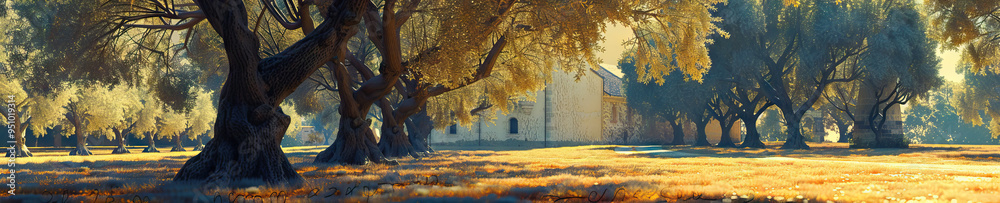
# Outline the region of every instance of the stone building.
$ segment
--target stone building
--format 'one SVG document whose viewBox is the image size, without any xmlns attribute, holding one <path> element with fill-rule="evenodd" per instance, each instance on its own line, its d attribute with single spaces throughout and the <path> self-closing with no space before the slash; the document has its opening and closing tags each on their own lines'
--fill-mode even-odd
<svg viewBox="0 0 1000 203">
<path fill-rule="evenodd" d="M 468 126 L 451 125 L 442 130 L 434 130 L 429 137 L 431 144 L 442 143 L 492 141 L 520 141 L 533 145 L 550 147 L 585 144 L 660 144 L 668 142 L 670 136 L 665 136 L 662 124 L 646 122 L 626 105 L 626 97 L 621 77 L 603 67 L 599 69 L 591 69 L 577 81 L 573 74 L 560 72 L 553 73 L 551 82 L 542 90 L 535 92 L 534 101 L 523 101 L 516 103 L 507 115 L 497 111 L 482 111 L 486 113 L 496 113 L 496 120 L 481 120 Z M 707 130 L 710 141 L 717 142 L 720 132 L 717 122 L 713 122 Z M 739 124 L 731 136 L 737 141 L 740 137 Z"/>
</svg>

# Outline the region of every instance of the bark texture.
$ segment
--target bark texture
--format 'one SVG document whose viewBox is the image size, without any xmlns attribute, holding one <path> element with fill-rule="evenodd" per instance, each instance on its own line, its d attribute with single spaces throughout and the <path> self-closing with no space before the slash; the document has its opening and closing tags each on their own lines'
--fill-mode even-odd
<svg viewBox="0 0 1000 203">
<path fill-rule="evenodd" d="M 708 122 L 709 122 L 706 118 L 705 120 L 695 121 L 696 129 L 697 133 L 695 138 L 696 140 L 695 144 L 691 146 L 712 146 L 712 144 L 707 140 L 706 127 Z"/>
<path fill-rule="evenodd" d="M 116 149 L 112 151 L 112 154 L 125 154 L 132 153 L 126 148 L 125 135 L 128 133 L 121 130 L 115 129 L 113 130 L 116 136 L 117 145 Z"/>
<path fill-rule="evenodd" d="M 756 125 L 758 117 L 756 116 L 741 116 L 741 120 L 744 122 L 746 129 L 746 134 L 739 147 L 746 148 L 766 148 L 766 146 L 760 139 L 760 135 L 757 129 Z"/>
<path fill-rule="evenodd" d="M 182 134 L 174 137 L 175 146 L 171 149 L 171 152 L 184 151 L 186 151 L 183 146 L 182 143 L 183 132 Z"/>
<path fill-rule="evenodd" d="M 336 141 L 326 149 L 318 154 L 314 161 L 322 163 L 334 163 L 355 165 L 373 163 L 399 164 L 389 160 L 380 151 L 370 127 L 371 120 L 366 119 L 367 113 L 375 102 L 380 100 L 393 89 L 402 73 L 402 59 L 399 29 L 395 15 L 395 3 L 388 3 L 383 7 L 382 18 L 378 18 L 379 10 L 368 1 L 356 1 L 357 5 L 343 7 L 356 9 L 354 13 L 362 14 L 368 28 L 369 38 L 374 42 L 382 57 L 379 69 L 380 75 L 374 77 L 370 69 L 353 56 L 349 55 L 345 46 L 340 46 L 336 55 L 339 60 L 351 58 L 350 65 L 356 70 L 364 75 L 367 79 L 358 87 L 354 89 L 352 83 L 356 80 L 348 73 L 346 65 L 338 61 L 327 64 L 337 79 L 338 93 L 341 99 L 339 112 L 341 116 Z M 353 33 L 344 36 L 352 36 L 356 29 L 352 29 Z M 337 2 L 343 4 L 348 4 L 344 2 Z"/>
<path fill-rule="evenodd" d="M 356 33 L 361 13 L 370 2 L 359 0 L 334 1 L 329 7 L 320 7 L 328 18 L 316 28 L 304 27 L 305 37 L 281 52 L 265 59 L 259 58 L 259 40 L 253 31 L 249 30 L 247 10 L 242 1 L 234 0 L 196 1 L 215 30 L 223 39 L 230 70 L 220 94 L 219 108 L 214 128 L 215 136 L 205 146 L 204 150 L 187 161 L 174 177 L 174 181 L 197 181 L 208 187 L 244 187 L 260 185 L 302 187 L 305 181 L 294 169 L 281 149 L 280 144 L 290 122 L 290 117 L 284 114 L 279 104 L 314 72 L 328 61 L 340 63 L 349 37 Z M 340 134 L 351 133 L 372 135 L 370 131 L 356 131 L 342 130 Z M 350 120 L 360 127 L 362 120 Z M 343 116 L 342 120 L 356 117 Z M 374 138 L 368 140 L 374 145 Z M 337 142 L 349 139 L 342 138 Z"/>
<path fill-rule="evenodd" d="M 24 114 L 19 114 L 17 118 L 14 119 L 15 123 L 15 149 L 14 154 L 15 152 L 16 157 L 30 157 L 34 155 L 30 151 L 26 146 L 26 140 L 24 135 L 25 129 L 22 122 L 23 118 L 19 117 Z M 8 149 L 5 157 L 11 157 L 11 153 Z M 37 138 L 36 141 L 37 144 Z"/>
<path fill-rule="evenodd" d="M 396 164 L 396 162 L 386 159 L 377 146 L 374 134 L 369 127 L 371 120 L 363 120 L 357 119 L 353 120 L 349 120 L 343 116 L 340 120 L 340 130 L 338 131 L 336 140 L 330 147 L 319 153 L 315 159 L 316 162 L 323 162 L 356 165 L 362 165 L 370 163 L 379 163 Z"/>
<path fill-rule="evenodd" d="M 202 140 L 202 136 L 196 136 L 196 141 L 197 143 L 195 147 L 194 147 L 192 151 L 201 151 L 203 150 L 205 145 L 204 145 Z"/>
<path fill-rule="evenodd" d="M 838 124 L 839 138 L 837 142 L 840 143 L 848 143 L 852 136 L 852 130 L 848 128 L 850 127 L 847 125 L 842 125 Z"/>
<path fill-rule="evenodd" d="M 684 124 L 679 122 L 680 118 L 676 120 L 668 120 L 673 130 L 673 136 L 671 144 L 674 145 L 685 145 L 683 125 Z"/>
<path fill-rule="evenodd" d="M 801 133 L 801 118 L 797 115 L 786 115 L 785 114 L 786 121 L 786 133 L 789 135 L 785 142 L 780 149 L 811 149 L 805 142 L 805 138 Z M 784 111 L 782 112 L 788 112 Z"/>
<path fill-rule="evenodd" d="M 732 129 L 734 125 L 734 122 L 722 121 L 720 121 L 720 126 L 721 131 L 720 140 L 716 147 L 731 148 L 737 147 L 733 142 L 730 134 Z"/>
<path fill-rule="evenodd" d="M 399 120 L 395 117 L 398 115 L 404 119 L 406 115 L 401 115 L 391 107 L 387 99 L 383 98 L 379 103 L 383 113 L 383 122 L 381 128 L 381 135 L 378 147 L 381 152 L 385 157 L 390 158 L 404 157 L 409 156 L 415 158 L 419 158 L 421 157 L 411 144 L 406 132 L 403 129 L 403 120 Z"/>
<path fill-rule="evenodd" d="M 82 122 L 80 117 L 71 112 L 67 114 L 67 118 L 73 123 L 74 127 L 74 135 L 77 140 L 77 144 L 74 150 L 70 151 L 69 155 L 92 155 L 92 154 L 87 147 L 86 138 L 87 140 L 87 134 L 84 133 L 82 127 L 83 127 Z"/>
<path fill-rule="evenodd" d="M 86 138 L 87 140 L 87 135 L 79 131 L 81 131 L 82 130 L 77 130 L 77 134 L 75 135 L 77 139 L 77 144 L 75 149 L 71 151 L 70 151 L 69 155 L 94 155 L 89 150 L 87 147 Z"/>
<path fill-rule="evenodd" d="M 407 119 L 405 123 L 409 136 L 410 142 L 417 152 L 426 154 L 435 152 L 430 146 L 429 137 L 433 129 L 433 122 L 426 112 L 426 106 L 423 106 L 421 111 Z"/>
<path fill-rule="evenodd" d="M 157 148 L 156 149 L 155 141 L 152 134 L 148 133 L 146 133 L 146 137 L 148 141 L 148 146 L 141 152 L 146 153 L 150 153 L 159 152 Z"/>
</svg>

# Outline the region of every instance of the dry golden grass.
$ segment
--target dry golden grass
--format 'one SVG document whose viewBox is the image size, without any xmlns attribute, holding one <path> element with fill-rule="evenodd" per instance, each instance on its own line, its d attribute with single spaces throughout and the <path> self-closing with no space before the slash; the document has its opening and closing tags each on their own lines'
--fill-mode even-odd
<svg viewBox="0 0 1000 203">
<path fill-rule="evenodd" d="M 34 149 L 36 157 L 18 159 L 18 196 L 0 196 L 0 200 L 34 201 L 104 202 L 108 200 L 137 202 L 216 201 L 223 202 L 248 200 L 303 202 L 471 201 L 484 200 L 501 201 L 512 200 L 576 202 L 597 201 L 696 201 L 711 200 L 725 202 L 761 201 L 766 202 L 800 201 L 819 202 L 901 202 L 906 200 L 921 202 L 1000 202 L 1000 146 L 916 145 L 909 149 L 854 150 L 837 143 L 813 144 L 814 150 L 777 150 L 777 143 L 769 143 L 769 149 L 722 149 L 707 147 L 665 147 L 673 152 L 656 154 L 622 154 L 614 152 L 612 145 L 602 145 L 537 149 L 500 147 L 483 150 L 470 150 L 478 147 L 440 147 L 438 155 L 419 160 L 402 159 L 399 166 L 376 165 L 344 166 L 311 163 L 314 155 L 326 147 L 296 147 L 284 149 L 291 162 L 307 181 L 307 187 L 297 189 L 275 188 L 248 188 L 225 191 L 209 190 L 171 182 L 172 176 L 194 152 L 141 153 L 141 147 L 126 155 L 110 155 L 110 148 L 93 149 L 97 155 L 84 157 L 65 156 L 66 149 Z M 690 157 L 670 158 L 674 152 L 682 152 Z"/>
</svg>

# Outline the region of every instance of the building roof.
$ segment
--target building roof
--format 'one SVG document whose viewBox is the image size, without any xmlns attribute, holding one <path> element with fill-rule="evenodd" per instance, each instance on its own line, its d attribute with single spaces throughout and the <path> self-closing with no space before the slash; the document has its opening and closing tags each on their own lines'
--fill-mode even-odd
<svg viewBox="0 0 1000 203">
<path fill-rule="evenodd" d="M 624 97 L 623 84 L 621 78 L 612 73 L 608 70 L 602 66 L 600 66 L 600 70 L 591 70 L 598 74 L 597 75 L 603 79 L 603 90 L 606 95 L 611 96 Z"/>
</svg>

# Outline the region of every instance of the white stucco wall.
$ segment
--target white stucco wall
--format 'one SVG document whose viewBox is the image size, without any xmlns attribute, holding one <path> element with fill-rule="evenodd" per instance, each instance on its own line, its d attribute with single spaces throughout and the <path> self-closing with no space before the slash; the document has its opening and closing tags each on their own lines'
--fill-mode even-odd
<svg viewBox="0 0 1000 203">
<path fill-rule="evenodd" d="M 589 71 L 577 82 L 573 74 L 559 73 L 553 74 L 553 83 L 549 86 L 551 93 L 553 113 L 552 117 L 553 129 L 548 140 L 560 141 L 583 142 L 592 142 L 603 141 L 602 134 L 602 110 L 603 80 L 594 72 Z"/>
<path fill-rule="evenodd" d="M 548 141 L 592 142 L 601 140 L 601 96 L 603 92 L 603 80 L 594 73 L 589 71 L 577 82 L 574 75 L 562 72 L 553 72 L 552 81 L 547 87 L 551 93 L 551 105 L 553 129 L 549 133 Z M 460 141 L 476 141 L 480 139 L 487 141 L 492 140 L 501 141 L 510 139 L 524 141 L 545 141 L 545 90 L 534 92 L 535 101 L 522 101 L 507 114 L 496 112 L 496 120 L 488 121 L 480 121 L 467 127 L 457 126 L 457 134 L 450 134 L 447 128 L 443 130 L 434 130 L 429 139 L 431 143 L 446 143 Z M 517 118 L 519 129 L 517 134 L 509 134 L 510 118 Z"/>
<path fill-rule="evenodd" d="M 511 139 L 533 141 L 541 141 L 544 134 L 543 108 L 534 102 L 522 102 L 524 105 L 513 105 L 508 114 L 498 111 L 484 111 L 494 113 L 497 119 L 485 121 L 481 120 L 471 124 L 470 126 L 458 126 L 456 134 L 450 134 L 448 128 L 441 130 L 433 130 L 428 141 L 432 143 L 446 143 L 460 141 L 476 141 L 480 139 L 487 141 L 501 141 Z M 509 133 L 510 128 L 510 118 L 516 118 L 518 121 L 518 134 L 513 134 Z M 541 101 L 543 96 L 541 92 L 535 95 L 537 101 Z"/>
</svg>

